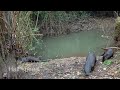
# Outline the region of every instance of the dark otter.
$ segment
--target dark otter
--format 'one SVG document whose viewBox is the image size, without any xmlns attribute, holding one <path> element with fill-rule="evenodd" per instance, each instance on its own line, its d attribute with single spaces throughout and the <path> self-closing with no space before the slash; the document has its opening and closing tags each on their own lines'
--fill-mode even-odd
<svg viewBox="0 0 120 90">
<path fill-rule="evenodd" d="M 88 56 L 87 56 L 85 65 L 84 66 L 84 71 L 86 76 L 89 76 L 90 74 L 94 69 L 94 67 L 96 63 L 96 56 L 93 52 L 89 52 Z"/>
<path fill-rule="evenodd" d="M 28 57 L 24 57 L 17 59 L 23 62 L 40 62 L 41 58 L 42 57 L 35 58 L 37 57 L 30 56 L 26 56 Z"/>
<path fill-rule="evenodd" d="M 103 62 L 106 60 L 111 58 L 112 56 L 113 58 L 114 52 L 112 48 L 110 48 L 105 52 L 104 52 L 102 56 L 103 56 L 102 61 Z"/>
</svg>

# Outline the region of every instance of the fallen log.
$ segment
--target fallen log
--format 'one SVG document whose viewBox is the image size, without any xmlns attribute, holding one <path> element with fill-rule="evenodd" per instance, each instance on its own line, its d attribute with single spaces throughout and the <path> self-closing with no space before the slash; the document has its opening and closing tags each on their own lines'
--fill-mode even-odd
<svg viewBox="0 0 120 90">
<path fill-rule="evenodd" d="M 110 48 L 113 49 L 120 50 L 120 48 L 118 47 L 109 47 L 105 48 L 102 48 L 100 49 L 107 50 Z"/>
</svg>

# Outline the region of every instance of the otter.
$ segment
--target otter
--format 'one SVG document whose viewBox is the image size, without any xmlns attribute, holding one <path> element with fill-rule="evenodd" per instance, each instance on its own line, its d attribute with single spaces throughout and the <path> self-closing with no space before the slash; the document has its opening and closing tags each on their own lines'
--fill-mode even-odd
<svg viewBox="0 0 120 90">
<path fill-rule="evenodd" d="M 93 52 L 89 52 L 89 53 L 86 59 L 86 64 L 85 62 L 84 68 L 85 76 L 89 76 L 90 74 L 94 69 L 94 67 L 96 63 L 96 56 Z"/>
<path fill-rule="evenodd" d="M 26 57 L 22 57 L 17 60 L 19 60 L 23 62 L 40 62 L 41 58 L 41 56 L 40 56 L 37 58 L 32 56 L 28 56 Z"/>
<path fill-rule="evenodd" d="M 112 48 L 107 48 L 109 49 L 105 52 L 104 52 L 102 56 L 104 56 L 102 58 L 102 62 L 104 62 L 106 60 L 111 58 L 112 56 L 113 58 L 114 52 Z"/>
</svg>

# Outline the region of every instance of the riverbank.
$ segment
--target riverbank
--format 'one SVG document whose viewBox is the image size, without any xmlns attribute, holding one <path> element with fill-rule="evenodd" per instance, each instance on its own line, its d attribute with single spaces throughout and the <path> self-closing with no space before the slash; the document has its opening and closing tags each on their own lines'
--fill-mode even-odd
<svg viewBox="0 0 120 90">
<path fill-rule="evenodd" d="M 99 55 L 97 58 L 97 63 L 95 67 L 95 69 L 91 74 L 89 77 L 84 76 L 83 67 L 85 63 L 86 59 L 86 57 L 74 57 L 58 59 L 51 60 L 47 62 L 31 63 L 22 63 L 22 65 L 19 61 L 18 63 L 19 63 L 18 67 L 18 71 L 19 73 L 22 72 L 21 77 L 19 78 L 24 79 L 119 79 L 120 77 L 120 62 L 118 58 L 119 58 L 119 53 L 117 53 L 112 60 L 112 64 L 110 65 L 105 65 L 101 63 L 101 58 Z"/>
</svg>

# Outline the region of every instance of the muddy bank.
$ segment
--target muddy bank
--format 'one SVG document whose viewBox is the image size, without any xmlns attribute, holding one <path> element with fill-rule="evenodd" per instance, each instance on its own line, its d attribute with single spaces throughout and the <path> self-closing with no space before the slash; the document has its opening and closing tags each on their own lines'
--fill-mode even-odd
<svg viewBox="0 0 120 90">
<path fill-rule="evenodd" d="M 20 64 L 22 63 L 18 62 L 18 71 L 21 71 L 23 74 L 21 78 L 22 79 L 116 79 L 120 78 L 120 62 L 118 58 L 119 58 L 119 55 L 115 55 L 113 59 L 110 60 L 112 60 L 112 64 L 107 66 L 101 63 L 101 57 L 97 57 L 97 63 L 95 67 L 95 69 L 91 74 L 89 77 L 84 76 L 83 67 L 84 63 L 85 65 L 86 57 L 74 57 L 59 59 L 51 60 L 48 62 L 31 63 L 26 63 Z"/>
</svg>

